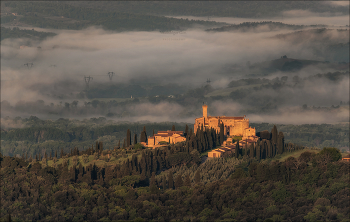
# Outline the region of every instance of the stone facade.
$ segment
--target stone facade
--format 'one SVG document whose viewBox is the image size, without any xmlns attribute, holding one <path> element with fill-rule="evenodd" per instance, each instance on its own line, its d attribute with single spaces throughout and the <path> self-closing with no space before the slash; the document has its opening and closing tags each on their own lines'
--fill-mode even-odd
<svg viewBox="0 0 350 222">
<path fill-rule="evenodd" d="M 227 136 L 241 136 L 248 139 L 250 137 L 255 137 L 256 133 L 255 128 L 253 128 L 249 127 L 249 119 L 245 118 L 245 116 L 241 117 L 237 117 L 215 116 L 208 116 L 207 109 L 207 105 L 202 105 L 203 111 L 203 117 L 197 118 L 195 120 L 194 128 L 194 132 L 196 133 L 198 129 L 202 126 L 206 128 L 212 128 L 216 130 L 216 132 L 220 132 L 220 124 L 223 123 L 224 125 L 224 135 Z"/>
<path fill-rule="evenodd" d="M 153 147 L 153 148 L 161 146 L 160 142 L 165 142 L 172 143 L 174 144 L 179 142 L 186 141 L 186 139 L 183 135 L 183 131 L 173 131 L 167 130 L 169 131 L 158 131 L 158 133 L 151 137 L 148 137 L 148 142 L 147 146 L 149 147 Z"/>
</svg>

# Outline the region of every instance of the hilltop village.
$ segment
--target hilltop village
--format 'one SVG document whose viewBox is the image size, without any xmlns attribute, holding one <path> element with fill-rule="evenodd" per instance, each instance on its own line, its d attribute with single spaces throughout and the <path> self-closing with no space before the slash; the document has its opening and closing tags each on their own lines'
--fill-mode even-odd
<svg viewBox="0 0 350 222">
<path fill-rule="evenodd" d="M 249 119 L 244 116 L 242 117 L 211 116 L 208 116 L 208 106 L 204 104 L 202 105 L 203 112 L 203 116 L 195 119 L 194 130 L 194 134 L 200 129 L 214 129 L 219 134 L 223 128 L 225 139 L 221 145 L 221 147 L 208 152 L 208 157 L 221 157 L 225 153 L 233 153 L 237 145 L 232 144 L 239 139 L 239 148 L 243 148 L 247 149 L 249 145 L 253 144 L 255 145 L 259 138 L 256 134 L 256 129 L 249 126 Z M 173 144 L 180 142 L 187 141 L 183 131 L 175 131 L 169 130 L 167 131 L 158 131 L 158 133 L 152 136 L 148 137 L 148 142 L 141 142 L 142 146 L 153 148 L 164 146 L 168 143 Z"/>
</svg>

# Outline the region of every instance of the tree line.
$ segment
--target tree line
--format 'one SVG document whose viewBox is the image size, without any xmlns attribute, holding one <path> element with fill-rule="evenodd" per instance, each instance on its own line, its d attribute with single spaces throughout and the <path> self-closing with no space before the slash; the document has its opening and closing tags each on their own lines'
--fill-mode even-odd
<svg viewBox="0 0 350 222">
<path fill-rule="evenodd" d="M 30 163 L 21 158 L 0 156 L 2 182 L 0 219 L 7 220 L 9 216 L 14 220 L 18 219 L 29 220 L 135 220 L 143 221 L 154 220 L 163 220 L 167 221 L 174 219 L 186 221 L 196 220 L 232 219 L 240 221 L 253 221 L 269 219 L 273 221 L 289 219 L 295 221 L 330 220 L 343 220 L 349 217 L 349 189 L 348 185 L 349 173 L 349 162 L 340 161 L 341 156 L 338 150 L 334 148 L 325 148 L 318 155 L 307 151 L 301 154 L 299 158 L 290 157 L 284 162 L 273 161 L 269 162 L 250 159 L 239 164 L 229 178 L 222 180 L 218 180 L 204 184 L 200 179 L 203 172 L 195 171 L 194 179 L 190 179 L 188 175 L 173 175 L 171 169 L 166 173 L 163 180 L 155 180 L 156 172 L 151 170 L 155 165 L 151 164 L 155 156 L 150 159 L 151 154 L 143 154 L 140 161 L 141 171 L 149 178 L 148 183 L 144 183 L 140 180 L 141 176 L 130 172 L 140 171 L 135 163 L 135 157 L 121 168 L 115 171 L 108 168 L 99 168 L 94 165 L 84 168 L 80 166 L 69 169 L 66 164 L 60 166 L 56 168 L 44 166 L 38 162 Z"/>
</svg>

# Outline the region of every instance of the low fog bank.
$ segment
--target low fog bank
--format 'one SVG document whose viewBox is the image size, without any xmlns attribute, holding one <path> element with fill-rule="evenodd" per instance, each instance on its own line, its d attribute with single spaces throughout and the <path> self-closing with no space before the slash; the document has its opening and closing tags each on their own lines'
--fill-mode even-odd
<svg viewBox="0 0 350 222">
<path fill-rule="evenodd" d="M 296 45 L 290 40 L 271 38 L 286 32 L 282 30 L 264 33 L 214 33 L 209 33 L 199 30 L 190 30 L 181 33 L 133 32 L 116 33 L 93 27 L 80 31 L 60 31 L 58 35 L 41 42 L 21 39 L 6 39 L 2 41 L 1 60 L 2 99 L 15 103 L 21 100 L 30 101 L 38 98 L 52 103 L 57 98 L 52 94 L 75 94 L 85 89 L 86 83 L 84 77 L 91 77 L 89 84 L 91 88 L 96 84 L 106 84 L 110 82 L 107 72 L 115 72 L 110 83 L 119 83 L 123 84 L 147 78 L 150 84 L 167 84 L 172 83 L 195 87 L 202 86 L 209 77 L 215 84 L 222 79 L 239 78 L 252 72 L 246 69 L 246 62 L 252 64 L 275 59 L 283 55 L 293 58 L 324 61 L 327 57 L 326 53 L 316 53 L 308 47 L 310 40 L 300 41 Z M 232 65 L 240 68 L 227 70 L 223 68 Z M 339 40 L 339 36 L 326 36 Z"/>
<path fill-rule="evenodd" d="M 2 115 L 1 128 L 5 129 L 22 127 L 20 123 L 13 125 L 9 121 L 4 119 L 12 119 L 18 116 L 25 118 L 32 116 L 36 116 L 42 119 L 50 119 L 55 120 L 61 118 L 66 118 L 82 120 L 88 118 L 97 118 L 102 117 L 117 122 L 123 121 L 132 122 L 148 121 L 149 122 L 178 122 L 195 123 L 195 118 L 202 117 L 202 108 L 200 104 L 184 106 L 173 102 L 161 102 L 157 104 L 146 102 L 138 103 L 106 108 L 104 109 L 99 106 L 93 107 L 90 105 L 86 105 L 68 108 L 64 107 L 54 108 L 50 106 L 43 106 L 41 111 L 37 109 L 31 113 L 28 107 L 21 107 L 25 109 L 20 113 L 18 106 L 13 107 L 9 104 L 2 102 Z M 279 124 L 320 124 L 325 123 L 334 124 L 344 122 L 349 122 L 349 105 L 347 104 L 325 107 L 306 105 L 301 106 L 267 107 L 261 107 L 259 111 L 257 107 L 248 107 L 231 100 L 226 100 L 222 101 L 214 101 L 208 104 L 209 107 L 208 112 L 211 116 L 245 116 L 255 123 L 267 122 Z M 108 109 L 108 113 L 104 110 Z"/>
</svg>

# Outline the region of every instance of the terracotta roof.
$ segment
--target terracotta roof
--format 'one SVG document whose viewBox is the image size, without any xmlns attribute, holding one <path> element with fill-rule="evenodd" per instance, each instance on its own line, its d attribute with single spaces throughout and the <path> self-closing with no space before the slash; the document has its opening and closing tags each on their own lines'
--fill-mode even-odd
<svg viewBox="0 0 350 222">
<path fill-rule="evenodd" d="M 162 135 L 166 134 L 168 136 L 172 136 L 173 134 L 177 134 L 182 135 L 183 133 L 183 131 L 173 131 L 167 130 L 169 131 L 158 131 L 157 135 L 162 136 L 158 134 L 164 134 Z"/>
<path fill-rule="evenodd" d="M 242 120 L 245 118 L 243 117 L 222 117 L 220 116 L 215 118 L 226 119 L 233 119 Z"/>
<path fill-rule="evenodd" d="M 350 158 L 350 154 L 347 155 L 341 158 Z"/>
<path fill-rule="evenodd" d="M 218 152 L 222 153 L 225 152 L 218 149 L 216 149 L 210 152 Z"/>
<path fill-rule="evenodd" d="M 229 145 L 225 146 L 225 148 L 234 149 L 235 149 L 236 145 Z"/>
</svg>

